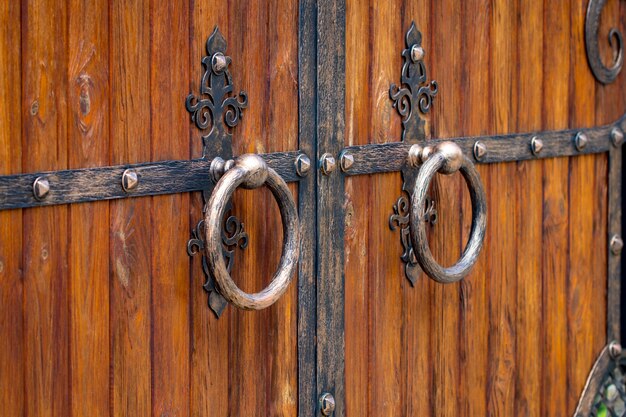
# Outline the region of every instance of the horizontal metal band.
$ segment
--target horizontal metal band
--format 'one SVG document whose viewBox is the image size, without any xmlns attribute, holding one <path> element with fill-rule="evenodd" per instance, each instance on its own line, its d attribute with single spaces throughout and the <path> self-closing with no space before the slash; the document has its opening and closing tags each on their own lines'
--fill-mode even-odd
<svg viewBox="0 0 626 417">
<path fill-rule="evenodd" d="M 189 160 L 169 161 L 56 171 L 0 176 L 0 210 L 116 199 L 141 196 L 171 194 L 204 190 L 213 186 L 209 175 L 210 159 Z M 261 155 L 271 168 L 278 172 L 285 181 L 290 182 L 297 181 L 301 178 L 296 173 L 294 162 L 300 152 L 281 152 Z M 33 192 L 33 183 L 37 177 L 45 177 L 51 186 L 47 196 L 40 201 L 35 198 Z M 137 172 L 138 182 L 136 188 L 126 193 L 122 186 L 122 175 L 126 169 L 133 169 Z"/>
<path fill-rule="evenodd" d="M 477 163 L 495 163 L 580 155 L 607 152 L 612 147 L 611 134 L 612 130 L 617 127 L 623 132 L 626 128 L 626 114 L 615 123 L 599 127 L 581 129 L 577 129 L 494 136 L 469 137 L 429 140 L 417 143 L 423 146 L 432 146 L 444 141 L 451 141 L 460 146 L 464 154 Z M 406 162 L 411 144 L 402 142 L 374 144 L 351 146 L 344 149 L 343 154 L 351 154 L 354 159 L 352 166 L 344 173 L 349 176 L 400 171 Z M 580 150 L 576 149 L 575 140 L 578 133 L 584 133 L 588 139 L 586 146 Z M 543 142 L 542 151 L 535 155 L 531 149 L 531 140 L 536 137 Z M 482 143 L 486 149 L 484 156 L 478 160 L 474 156 L 474 148 L 476 142 Z"/>
</svg>

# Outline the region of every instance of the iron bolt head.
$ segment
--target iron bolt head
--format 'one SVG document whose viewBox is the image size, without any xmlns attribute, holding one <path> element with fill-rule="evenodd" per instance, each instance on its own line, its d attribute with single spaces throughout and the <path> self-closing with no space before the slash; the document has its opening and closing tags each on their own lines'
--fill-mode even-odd
<svg viewBox="0 0 626 417">
<path fill-rule="evenodd" d="M 487 149 L 485 145 L 481 142 L 480 141 L 476 141 L 473 150 L 474 156 L 477 161 L 481 161 L 487 153 Z"/>
<path fill-rule="evenodd" d="M 612 143 L 615 147 L 619 147 L 623 144 L 624 138 L 624 134 L 623 132 L 620 128 L 616 127 L 612 129 L 611 134 L 611 139 Z"/>
<path fill-rule="evenodd" d="M 575 146 L 577 150 L 578 151 L 582 151 L 587 145 L 589 141 L 588 136 L 584 133 L 580 132 L 576 135 L 575 140 Z"/>
<path fill-rule="evenodd" d="M 609 352 L 610 356 L 614 359 L 622 355 L 622 346 L 618 342 L 614 341 L 609 344 Z"/>
<path fill-rule="evenodd" d="M 217 74 L 221 73 L 223 71 L 227 68 L 229 62 L 228 61 L 227 57 L 225 57 L 223 53 L 219 52 L 216 52 L 212 57 L 211 62 L 212 66 L 212 70 Z"/>
<path fill-rule="evenodd" d="M 325 175 L 329 175 L 334 171 L 336 167 L 336 163 L 335 158 L 330 154 L 328 153 L 324 153 L 320 159 L 320 168 L 323 174 Z"/>
<path fill-rule="evenodd" d="M 340 167 L 343 172 L 347 171 L 353 166 L 354 162 L 354 156 L 349 153 L 345 152 L 340 155 Z"/>
<path fill-rule="evenodd" d="M 542 151 L 543 147 L 543 141 L 536 136 L 534 136 L 531 140 L 531 150 L 532 154 L 536 156 L 537 155 Z"/>
<path fill-rule="evenodd" d="M 333 395 L 329 393 L 324 393 L 320 398 L 320 409 L 321 413 L 325 416 L 329 416 L 334 412 L 336 405 L 335 400 Z"/>
<path fill-rule="evenodd" d="M 624 246 L 624 244 L 623 240 L 618 234 L 614 234 L 611 239 L 610 244 L 610 249 L 613 255 L 620 255 Z"/>
<path fill-rule="evenodd" d="M 414 63 L 423 59 L 425 55 L 425 51 L 422 47 L 415 44 L 411 48 L 411 58 Z"/>
<path fill-rule="evenodd" d="M 138 183 L 138 176 L 137 172 L 133 169 L 128 169 L 123 172 L 121 184 L 122 182 L 122 187 L 125 192 L 129 192 L 133 190 L 137 187 Z"/>
<path fill-rule="evenodd" d="M 298 155 L 295 161 L 295 166 L 296 172 L 298 176 L 303 177 L 307 175 L 310 170 L 311 166 L 311 162 L 308 156 L 304 154 L 299 154 L 301 155 Z"/>
<path fill-rule="evenodd" d="M 451 174 L 459 170 L 463 162 L 463 154 L 461 149 L 458 145 L 450 141 L 446 141 L 441 143 L 436 146 L 434 152 L 442 154 L 445 159 L 444 163 L 440 170 L 441 173 L 446 174 Z"/>
<path fill-rule="evenodd" d="M 50 187 L 49 180 L 44 177 L 37 177 L 33 184 L 33 193 L 36 200 L 40 201 L 47 197 L 48 193 L 49 195 Z"/>
</svg>

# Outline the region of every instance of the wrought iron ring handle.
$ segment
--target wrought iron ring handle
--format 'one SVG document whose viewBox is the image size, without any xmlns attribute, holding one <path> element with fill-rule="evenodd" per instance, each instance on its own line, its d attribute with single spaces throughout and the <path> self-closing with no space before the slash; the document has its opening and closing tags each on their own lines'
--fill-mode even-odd
<svg viewBox="0 0 626 417">
<path fill-rule="evenodd" d="M 486 228 L 486 216 L 487 212 L 485 192 L 479 175 L 472 162 L 464 155 L 458 145 L 451 142 L 442 142 L 433 148 L 429 147 L 422 148 L 418 145 L 413 145 L 409 152 L 409 163 L 415 166 L 421 162 L 423 163 L 419 170 L 411 200 L 410 225 L 410 233 L 416 257 L 423 270 L 433 279 L 438 282 L 445 283 L 457 282 L 468 274 L 475 263 L 483 246 Z M 428 187 L 435 173 L 451 174 L 459 170 L 463 176 L 469 189 L 472 207 L 472 223 L 469 241 L 457 263 L 450 267 L 443 267 L 436 262 L 430 250 L 427 239 L 425 227 L 425 222 L 421 221 L 425 206 Z"/>
<path fill-rule="evenodd" d="M 236 307 L 248 310 L 260 310 L 268 307 L 277 301 L 287 289 L 294 275 L 299 256 L 300 236 L 300 229 L 296 206 L 290 190 L 284 180 L 257 155 L 247 154 L 237 158 L 233 166 L 227 170 L 217 183 L 208 202 L 205 217 L 206 244 L 205 248 L 208 266 L 222 296 Z M 222 252 L 222 245 L 221 226 L 227 204 L 236 188 L 240 185 L 245 188 L 252 189 L 267 185 L 277 201 L 282 218 L 283 228 L 283 249 L 278 269 L 269 285 L 260 292 L 252 294 L 242 291 L 230 277 Z"/>
</svg>

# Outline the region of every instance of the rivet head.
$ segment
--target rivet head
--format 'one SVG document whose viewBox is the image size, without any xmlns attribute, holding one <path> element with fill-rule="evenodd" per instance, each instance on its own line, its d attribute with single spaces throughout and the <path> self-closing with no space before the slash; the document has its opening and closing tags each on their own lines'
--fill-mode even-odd
<svg viewBox="0 0 626 417">
<path fill-rule="evenodd" d="M 33 193 L 36 200 L 40 201 L 46 198 L 49 193 L 50 189 L 50 185 L 48 180 L 44 177 L 37 177 L 33 184 Z"/>
<path fill-rule="evenodd" d="M 610 135 L 612 144 L 616 147 L 620 147 L 623 144 L 624 140 L 624 134 L 623 132 L 620 128 L 616 127 L 614 128 L 613 128 Z"/>
<path fill-rule="evenodd" d="M 423 59 L 425 55 L 425 51 L 422 47 L 415 44 L 411 48 L 411 58 L 414 63 Z"/>
<path fill-rule="evenodd" d="M 320 168 L 323 174 L 325 175 L 329 175 L 334 171 L 336 167 L 336 163 L 335 158 L 330 154 L 328 153 L 324 153 L 320 159 Z"/>
<path fill-rule="evenodd" d="M 609 344 L 609 352 L 610 356 L 614 359 L 619 357 L 622 353 L 622 347 L 618 342 L 614 341 Z"/>
<path fill-rule="evenodd" d="M 534 136 L 531 140 L 531 150 L 532 154 L 536 156 L 541 153 L 542 150 L 544 145 L 543 146 L 543 141 L 536 136 Z"/>
<path fill-rule="evenodd" d="M 129 192 L 133 190 L 137 187 L 138 183 L 138 176 L 137 172 L 133 169 L 127 169 L 123 172 L 121 184 L 125 192 Z"/>
<path fill-rule="evenodd" d="M 354 156 L 351 154 L 347 152 L 343 152 L 340 156 L 340 167 L 343 172 L 345 172 L 349 170 L 354 164 Z"/>
<path fill-rule="evenodd" d="M 308 156 L 304 154 L 299 154 L 301 155 L 298 155 L 295 161 L 295 166 L 296 172 L 298 176 L 302 177 L 306 176 L 309 172 L 311 167 L 311 162 Z"/>
<path fill-rule="evenodd" d="M 216 52 L 212 57 L 211 62 L 212 66 L 212 70 L 217 74 L 221 73 L 223 71 L 227 68 L 228 64 L 228 60 L 224 55 L 224 54 L 220 52 Z"/>
<path fill-rule="evenodd" d="M 620 255 L 624 246 L 624 244 L 623 240 L 618 234 L 614 234 L 611 239 L 610 242 L 610 249 L 612 254 L 616 255 Z"/>
<path fill-rule="evenodd" d="M 487 153 L 487 149 L 483 142 L 478 141 L 476 142 L 475 142 L 473 150 L 474 156 L 477 161 L 481 161 Z"/>
<path fill-rule="evenodd" d="M 320 398 L 320 409 L 321 413 L 325 416 L 329 416 L 334 412 L 336 405 L 335 400 L 333 395 L 329 393 L 324 393 Z"/>
<path fill-rule="evenodd" d="M 578 151 L 582 151 L 587 145 L 589 141 L 588 136 L 584 133 L 580 132 L 576 135 L 575 140 L 575 146 L 577 150 Z"/>
</svg>

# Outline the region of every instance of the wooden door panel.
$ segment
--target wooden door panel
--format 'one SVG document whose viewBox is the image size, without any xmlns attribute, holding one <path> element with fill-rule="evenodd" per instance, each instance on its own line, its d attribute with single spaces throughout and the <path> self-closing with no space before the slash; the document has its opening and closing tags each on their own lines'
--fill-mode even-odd
<svg viewBox="0 0 626 417">
<path fill-rule="evenodd" d="M 382 415 L 567 415 L 573 412 L 594 359 L 606 343 L 607 233 L 607 155 L 600 155 L 477 166 L 488 194 L 489 221 L 485 247 L 472 273 L 458 284 L 440 285 L 423 276 L 413 288 L 404 276 L 399 256 L 403 252 L 396 232 L 383 228 L 400 191 L 400 177 L 396 174 L 346 178 L 346 415 L 361 415 L 366 410 L 381 410 Z M 346 141 L 349 145 L 400 141 L 400 120 L 388 97 L 389 84 L 400 79 L 402 36 L 413 19 L 422 32 L 429 78 L 439 81 L 439 93 L 426 123 L 426 132 L 437 138 L 534 131 L 592 126 L 618 119 L 624 111 L 623 78 L 606 87 L 596 82 L 585 61 L 584 26 L 587 2 L 463 2 L 397 1 L 379 3 L 347 1 L 346 30 Z M 469 233 L 471 209 L 464 183 L 458 177 L 438 178 L 435 190 L 439 217 L 430 244 L 437 259 L 450 265 L 458 256 Z M 603 29 L 614 24 L 621 5 L 615 0 L 604 10 Z M 600 99 L 611 108 L 610 117 L 600 110 Z"/>
<path fill-rule="evenodd" d="M 152 197 L 0 212 L 0 293 L 2 301 L 0 334 L 6 343 L 0 353 L 2 391 L 0 405 L 1 415 L 113 415 L 117 416 L 178 415 L 250 416 L 255 415 L 296 415 L 298 401 L 297 340 L 297 283 L 274 306 L 257 314 L 228 308 L 219 320 L 208 307 L 200 258 L 189 259 L 186 250 L 191 231 L 203 214 L 200 193 Z M 218 24 L 228 42 L 235 87 L 248 92 L 249 108 L 234 135 L 235 153 L 292 151 L 298 148 L 298 2 L 290 0 L 239 2 L 197 1 L 191 2 L 117 1 L 8 3 L 0 7 L 3 25 L 0 47 L 2 62 L 2 130 L 0 170 L 3 174 L 201 157 L 202 135 L 190 122 L 184 99 L 200 82 L 207 38 Z M 246 291 L 258 290 L 266 285 L 278 264 L 282 242 L 280 216 L 271 194 L 264 190 L 236 192 L 233 211 L 242 219 L 251 242 L 246 250 L 237 252 L 233 277 Z"/>
</svg>

